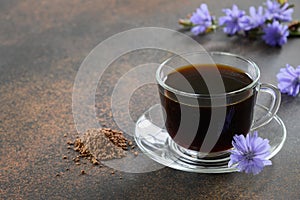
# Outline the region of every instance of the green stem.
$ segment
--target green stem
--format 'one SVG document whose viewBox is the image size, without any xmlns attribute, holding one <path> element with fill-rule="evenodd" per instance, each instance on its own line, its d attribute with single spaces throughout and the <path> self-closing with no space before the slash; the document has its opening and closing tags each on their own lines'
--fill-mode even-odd
<svg viewBox="0 0 300 200">
<path fill-rule="evenodd" d="M 282 5 L 288 2 L 286 1 L 288 0 L 277 0 L 279 4 L 280 3 Z"/>
<path fill-rule="evenodd" d="M 188 19 L 179 19 L 178 23 L 184 27 L 186 28 L 190 28 L 194 26 L 194 24 Z"/>
<path fill-rule="evenodd" d="M 289 37 L 300 37 L 300 32 L 296 31 L 290 31 L 289 33 Z"/>
<path fill-rule="evenodd" d="M 185 28 L 190 29 L 196 25 L 194 24 L 189 20 L 191 19 L 179 19 L 178 23 L 181 25 Z M 206 33 L 207 33 L 211 32 L 215 30 L 219 27 L 215 21 L 213 19 L 212 22 L 212 26 L 208 27 L 206 31 Z"/>
<path fill-rule="evenodd" d="M 300 21 L 298 20 L 294 20 L 296 21 L 291 22 L 288 27 L 289 31 L 289 37 L 300 37 L 300 30 L 299 32 L 300 26 Z"/>
</svg>

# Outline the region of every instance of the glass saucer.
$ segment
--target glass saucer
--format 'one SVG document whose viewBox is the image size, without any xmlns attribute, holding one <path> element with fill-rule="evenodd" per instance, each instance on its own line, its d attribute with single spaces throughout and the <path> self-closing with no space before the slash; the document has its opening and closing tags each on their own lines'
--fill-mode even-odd
<svg viewBox="0 0 300 200">
<path fill-rule="evenodd" d="M 160 117 L 161 109 L 159 105 L 155 105 L 145 112 L 138 120 L 136 124 L 134 137 L 137 144 L 143 153 L 155 161 L 165 166 L 184 171 L 202 173 L 220 173 L 237 172 L 236 168 L 228 168 L 229 154 L 228 154 L 217 159 L 207 160 L 199 160 L 192 157 L 188 157 L 178 150 L 178 145 L 175 144 L 166 131 L 163 127 L 163 119 Z M 269 159 L 275 156 L 281 149 L 286 139 L 286 128 L 282 120 L 276 115 L 275 115 L 273 119 L 267 124 L 257 129 L 260 137 L 268 139 L 271 147 Z M 257 104 L 255 107 L 255 116 L 260 115 L 262 116 L 268 112 L 267 108 L 262 105 Z"/>
</svg>

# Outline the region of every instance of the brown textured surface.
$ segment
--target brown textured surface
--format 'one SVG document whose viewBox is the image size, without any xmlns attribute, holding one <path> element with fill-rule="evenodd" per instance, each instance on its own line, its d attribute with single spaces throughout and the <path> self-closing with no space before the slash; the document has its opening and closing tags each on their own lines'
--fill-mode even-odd
<svg viewBox="0 0 300 200">
<path fill-rule="evenodd" d="M 37 1 L 33 0 L 2 0 L 0 4 L 0 131 L 0 199 L 121 199 L 125 198 L 170 199 L 294 199 L 300 198 L 299 143 L 299 135 L 300 99 L 284 96 L 279 115 L 285 122 L 288 130 L 288 138 L 281 152 L 272 159 L 274 165 L 265 169 L 260 175 L 255 177 L 239 173 L 216 175 L 198 174 L 182 172 L 167 168 L 145 174 L 134 174 L 119 172 L 111 173 L 111 169 L 104 167 L 95 167 L 88 163 L 76 166 L 70 158 L 77 154 L 67 149 L 66 141 L 77 136 L 72 114 L 72 88 L 76 74 L 81 62 L 95 45 L 114 34 L 132 28 L 146 26 L 157 26 L 178 29 L 177 19 L 194 10 L 201 1 L 159 0 L 102 0 L 98 1 L 68 0 Z M 300 39 L 292 39 L 283 48 L 271 48 L 261 43 L 234 38 L 228 38 L 219 31 L 217 33 L 196 39 L 209 50 L 218 50 L 236 53 L 252 58 L 260 65 L 262 73 L 262 81 L 276 84 L 275 76 L 280 67 L 288 62 L 294 65 L 300 65 L 299 56 Z M 106 82 L 103 89 L 99 89 L 96 104 L 100 122 L 112 125 L 108 108 L 112 82 Z M 234 1 L 226 0 L 224 1 L 206 1 L 213 12 L 219 16 L 222 7 L 230 7 Z M 293 0 L 296 5 L 294 17 L 300 19 L 300 2 Z M 261 1 L 249 2 L 239 3 L 240 7 L 245 8 L 252 4 L 258 5 Z M 131 102 L 141 105 L 152 102 L 143 101 L 139 98 L 133 98 Z M 142 112 L 142 108 L 131 106 L 133 113 Z M 118 77 L 120 72 L 111 70 L 110 75 Z M 142 95 L 146 89 L 140 89 L 136 93 Z M 80 176 L 82 168 L 87 174 Z M 62 159 L 65 154 L 69 159 Z M 139 114 L 132 115 L 135 119 Z M 62 176 L 55 176 L 58 172 Z"/>
</svg>

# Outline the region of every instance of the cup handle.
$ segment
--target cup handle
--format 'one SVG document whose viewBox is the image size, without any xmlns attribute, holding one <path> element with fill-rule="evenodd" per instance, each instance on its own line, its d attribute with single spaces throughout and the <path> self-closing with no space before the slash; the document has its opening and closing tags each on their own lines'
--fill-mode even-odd
<svg viewBox="0 0 300 200">
<path fill-rule="evenodd" d="M 262 83 L 261 82 L 259 89 L 259 91 L 258 96 L 261 92 L 269 94 L 272 98 L 272 103 L 271 101 L 270 107 L 267 108 L 268 111 L 267 114 L 260 118 L 255 120 L 254 121 L 252 125 L 251 130 L 254 130 L 259 128 L 265 125 L 271 121 L 276 114 L 279 108 L 281 100 L 281 94 L 278 88 L 270 84 Z"/>
</svg>

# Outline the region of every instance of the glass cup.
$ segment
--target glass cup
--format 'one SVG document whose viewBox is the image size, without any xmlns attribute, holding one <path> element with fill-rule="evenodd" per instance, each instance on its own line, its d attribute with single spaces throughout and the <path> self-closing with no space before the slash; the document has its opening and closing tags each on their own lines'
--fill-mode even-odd
<svg viewBox="0 0 300 200">
<path fill-rule="evenodd" d="M 228 156 L 229 151 L 232 147 L 232 142 L 234 134 L 241 134 L 246 135 L 250 130 L 254 130 L 265 125 L 272 120 L 279 107 L 281 99 L 281 94 L 277 88 L 269 84 L 259 82 L 260 76 L 260 71 L 257 65 L 253 61 L 234 54 L 222 52 L 194 52 L 172 57 L 168 59 L 160 65 L 156 72 L 156 80 L 158 84 L 160 98 L 165 120 L 165 128 L 172 139 L 170 141 L 170 146 L 188 159 L 209 159 L 220 158 L 223 156 Z M 264 116 L 254 120 L 254 109 L 257 98 L 261 93 L 265 93 L 271 96 L 271 100 L 268 104 L 268 111 Z M 205 88 L 206 92 L 201 93 L 195 89 L 195 83 L 198 84 L 198 80 L 189 77 L 196 75 L 198 78 L 200 73 L 199 85 L 205 83 Z M 188 74 L 178 73 L 174 76 L 175 72 L 190 69 L 194 67 Z M 247 82 L 244 76 L 248 77 Z M 231 79 L 237 82 L 230 82 Z M 228 89 L 229 86 L 234 89 Z M 224 77 L 230 78 L 225 80 Z"/>
</svg>

